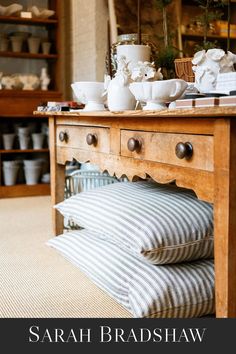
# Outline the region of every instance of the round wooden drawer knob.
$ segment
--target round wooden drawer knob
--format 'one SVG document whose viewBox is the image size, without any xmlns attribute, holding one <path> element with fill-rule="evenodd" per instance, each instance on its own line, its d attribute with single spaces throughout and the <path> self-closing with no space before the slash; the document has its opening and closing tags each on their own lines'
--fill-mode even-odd
<svg viewBox="0 0 236 354">
<path fill-rule="evenodd" d="M 96 135 L 89 133 L 88 135 L 87 133 L 86 140 L 86 141 L 88 145 L 94 145 L 94 147 L 97 143 L 97 139 L 98 140 Z"/>
<path fill-rule="evenodd" d="M 68 134 L 65 132 L 61 131 L 59 134 L 59 139 L 61 142 L 65 142 L 63 141 L 67 142 L 68 140 Z"/>
<path fill-rule="evenodd" d="M 180 142 L 176 145 L 175 150 L 176 156 L 180 159 L 187 158 L 185 159 L 190 159 L 192 157 L 193 153 L 193 147 L 191 143 L 190 142 L 182 143 L 184 142 Z"/>
<path fill-rule="evenodd" d="M 139 152 L 141 148 L 141 143 L 138 139 L 132 138 L 130 138 L 127 143 L 128 150 L 132 152 L 137 151 L 135 152 Z"/>
</svg>

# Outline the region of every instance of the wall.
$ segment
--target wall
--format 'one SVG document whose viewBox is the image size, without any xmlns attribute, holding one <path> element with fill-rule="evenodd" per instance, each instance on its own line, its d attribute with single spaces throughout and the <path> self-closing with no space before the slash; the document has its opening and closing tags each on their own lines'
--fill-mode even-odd
<svg viewBox="0 0 236 354">
<path fill-rule="evenodd" d="M 71 75 L 72 81 L 103 81 L 105 70 L 105 59 L 107 47 L 107 25 L 108 13 L 106 0 L 71 0 L 71 46 L 72 50 L 71 57 L 72 66 Z"/>
</svg>

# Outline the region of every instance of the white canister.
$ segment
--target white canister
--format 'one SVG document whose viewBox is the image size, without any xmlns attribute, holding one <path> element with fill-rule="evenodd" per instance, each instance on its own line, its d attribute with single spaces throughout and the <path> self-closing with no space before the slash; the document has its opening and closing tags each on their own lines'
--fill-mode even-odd
<svg viewBox="0 0 236 354">
<path fill-rule="evenodd" d="M 138 61 L 146 62 L 144 61 L 150 62 L 151 52 L 151 47 L 147 45 L 130 44 L 126 45 L 118 45 L 117 48 L 117 57 L 118 61 L 121 56 L 125 56 L 126 60 L 130 63 L 128 65 L 129 69 L 131 69 L 135 66 L 137 65 Z"/>
</svg>

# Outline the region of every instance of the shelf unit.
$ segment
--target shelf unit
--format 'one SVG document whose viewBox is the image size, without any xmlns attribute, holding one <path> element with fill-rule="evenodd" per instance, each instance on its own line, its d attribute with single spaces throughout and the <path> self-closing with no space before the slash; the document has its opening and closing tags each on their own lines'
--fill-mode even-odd
<svg viewBox="0 0 236 354">
<path fill-rule="evenodd" d="M 203 32 L 197 28 L 196 23 L 197 16 L 202 13 L 200 8 L 196 1 L 192 0 L 176 0 L 177 8 L 176 14 L 177 12 L 178 30 L 178 47 L 180 51 L 180 56 L 192 57 L 195 51 L 195 46 L 203 43 Z M 212 29 L 209 29 L 207 36 L 207 41 L 217 41 L 218 46 L 225 50 L 227 49 L 227 32 L 221 34 L 217 25 L 217 22 L 212 22 Z M 231 18 L 230 22 L 232 26 L 235 26 L 236 20 L 236 1 L 231 1 Z M 230 41 L 230 50 L 235 53 L 236 49 L 236 29 L 231 32 Z M 223 15 L 221 20 L 226 21 L 227 19 L 227 5 L 223 8 L 219 8 Z"/>
<path fill-rule="evenodd" d="M 14 52 L 8 49 L 7 51 L 0 51 L 0 60 L 4 61 L 4 65 L 6 65 L 6 59 L 11 72 L 4 73 L 1 66 L 1 71 L 6 75 L 18 73 L 14 67 L 27 69 L 19 73 L 40 75 L 39 67 L 46 67 L 51 80 L 47 91 L 42 90 L 0 89 L 0 198 L 27 196 L 44 195 L 50 194 L 50 184 L 40 183 L 33 185 L 28 185 L 19 180 L 16 185 L 9 186 L 5 186 L 3 182 L 2 167 L 2 161 L 11 160 L 18 158 L 27 159 L 36 158 L 43 155 L 49 160 L 49 149 L 46 147 L 37 150 L 30 148 L 26 150 L 21 150 L 17 144 L 10 150 L 4 150 L 2 138 L 3 128 L 11 133 L 15 123 L 20 123 L 24 126 L 32 122 L 37 122 L 39 128 L 42 122 L 47 123 L 47 119 L 39 119 L 33 115 L 33 111 L 40 105 L 50 101 L 63 101 L 62 87 L 61 83 L 62 79 L 61 58 L 61 9 L 62 5 L 60 0 L 44 0 L 43 3 L 47 2 L 47 7 L 55 11 L 55 15 L 47 19 L 33 18 L 23 18 L 16 16 L 0 16 L 0 33 L 5 31 L 9 28 L 13 28 L 16 32 L 21 30 L 22 26 L 34 35 L 38 32 L 47 34 L 48 40 L 53 43 L 49 54 L 44 54 L 40 52 L 36 54 L 28 53 L 26 45 L 21 52 Z M 34 5 L 41 7 L 43 1 L 39 0 L 35 0 Z M 19 4 L 25 5 L 27 1 L 18 1 Z M 27 71 L 29 67 L 31 71 Z"/>
</svg>

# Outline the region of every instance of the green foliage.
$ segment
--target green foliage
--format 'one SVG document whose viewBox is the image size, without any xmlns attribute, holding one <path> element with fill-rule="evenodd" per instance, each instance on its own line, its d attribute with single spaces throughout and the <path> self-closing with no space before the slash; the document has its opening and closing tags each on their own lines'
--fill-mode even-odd
<svg viewBox="0 0 236 354">
<path fill-rule="evenodd" d="M 168 19 L 167 11 L 167 7 L 174 1 L 172 0 L 153 0 L 158 9 L 161 11 L 162 15 L 163 32 L 163 36 L 159 36 L 159 43 L 158 47 L 159 49 L 155 59 L 155 63 L 158 68 L 162 68 L 162 72 L 165 79 L 168 79 L 174 77 L 174 60 L 177 56 L 176 49 L 172 46 L 173 40 L 173 30 L 170 29 L 170 25 Z"/>
<path fill-rule="evenodd" d="M 204 49 L 207 51 L 209 49 L 217 48 L 218 46 L 218 45 L 217 41 L 205 41 L 203 44 L 199 44 L 195 45 L 195 47 L 194 48 L 196 52 L 199 51 L 200 51 Z"/>
<path fill-rule="evenodd" d="M 174 60 L 175 60 L 177 56 L 177 51 L 173 46 L 169 46 L 166 48 L 164 48 L 159 51 L 156 59 L 155 62 L 157 68 L 162 68 L 162 72 L 165 79 L 168 79 L 176 77 L 175 76 Z"/>
<path fill-rule="evenodd" d="M 172 0 L 155 0 L 155 3 L 158 8 L 162 9 L 169 5 L 171 2 L 172 4 Z"/>
<path fill-rule="evenodd" d="M 202 15 L 196 16 L 195 20 L 201 23 L 202 23 L 203 29 L 203 44 L 201 45 L 197 45 L 195 49 L 200 50 L 205 49 L 205 50 L 214 48 L 218 45 L 216 41 L 212 42 L 207 41 L 208 32 L 210 25 L 210 23 L 216 20 L 221 19 L 223 13 L 218 10 L 226 5 L 227 1 L 225 0 L 213 1 L 215 0 L 195 0 L 195 1 L 199 6 L 202 11 Z"/>
</svg>

